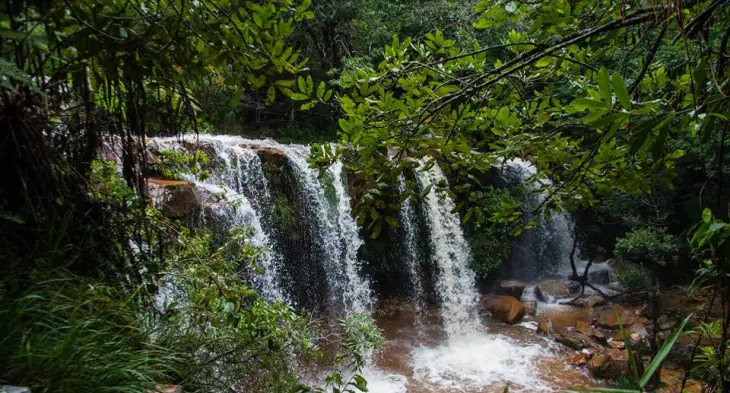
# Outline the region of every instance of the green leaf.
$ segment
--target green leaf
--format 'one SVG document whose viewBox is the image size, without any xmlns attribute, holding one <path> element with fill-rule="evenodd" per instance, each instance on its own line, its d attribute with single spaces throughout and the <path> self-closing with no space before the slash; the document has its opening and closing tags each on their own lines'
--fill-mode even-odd
<svg viewBox="0 0 730 393">
<path fill-rule="evenodd" d="M 598 74 L 598 81 L 600 93 L 602 97 L 603 102 L 610 107 L 612 104 L 612 96 L 609 76 L 608 72 L 605 67 L 601 67 Z"/>
<path fill-rule="evenodd" d="M 326 102 L 330 100 L 331 96 L 332 96 L 333 90 L 328 90 L 325 94 L 323 100 L 324 101 Z"/>
<path fill-rule="evenodd" d="M 301 76 L 300 75 L 297 79 L 297 86 L 300 92 L 302 93 L 306 93 L 307 88 L 305 79 Z"/>
<path fill-rule="evenodd" d="M 290 98 L 293 100 L 297 101 L 308 100 L 309 98 L 307 95 L 299 93 L 293 93 Z"/>
<path fill-rule="evenodd" d="M 612 76 L 612 83 L 614 91 L 621 105 L 627 110 L 631 110 L 632 105 L 628 91 L 620 74 L 616 72 Z"/>
<path fill-rule="evenodd" d="M 310 95 L 313 93 L 314 89 L 314 84 L 311 75 L 308 75 L 306 81 L 306 94 Z"/>
<path fill-rule="evenodd" d="M 274 86 L 273 85 L 269 87 L 267 91 L 266 101 L 265 101 L 267 105 L 271 105 L 275 100 L 276 94 Z"/>
<path fill-rule="evenodd" d="M 677 340 L 679 335 L 692 316 L 692 313 L 683 320 L 672 335 L 662 346 L 658 351 L 656 355 L 647 368 L 644 374 L 639 382 L 639 386 L 642 388 L 647 384 L 653 375 L 660 366 L 673 347 Z"/>
<path fill-rule="evenodd" d="M 243 90 L 241 88 L 237 88 L 234 92 L 233 94 L 231 103 L 233 107 L 237 107 L 239 105 L 240 101 L 241 98 L 243 94 Z"/>
<path fill-rule="evenodd" d="M 705 208 L 702 213 L 702 220 L 706 223 L 710 223 L 712 220 L 712 212 L 709 208 Z"/>
<path fill-rule="evenodd" d="M 629 155 L 633 156 L 639 151 L 646 141 L 651 131 L 658 125 L 667 119 L 669 115 L 658 115 L 635 126 L 632 130 L 632 135 L 630 145 Z"/>
<path fill-rule="evenodd" d="M 325 81 L 324 83 L 323 81 L 319 83 L 316 94 L 317 98 L 321 100 L 323 98 L 325 91 L 326 87 L 325 86 Z"/>
</svg>

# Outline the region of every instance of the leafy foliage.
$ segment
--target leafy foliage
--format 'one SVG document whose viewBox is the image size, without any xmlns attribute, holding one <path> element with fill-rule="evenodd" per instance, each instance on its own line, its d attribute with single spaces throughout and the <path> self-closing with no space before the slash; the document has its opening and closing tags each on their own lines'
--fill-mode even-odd
<svg viewBox="0 0 730 393">
<path fill-rule="evenodd" d="M 623 238 L 617 239 L 615 253 L 618 258 L 629 261 L 646 265 L 655 264 L 661 266 L 676 261 L 676 256 L 678 249 L 676 242 L 663 228 L 656 228 L 647 227 L 634 229 Z"/>
</svg>

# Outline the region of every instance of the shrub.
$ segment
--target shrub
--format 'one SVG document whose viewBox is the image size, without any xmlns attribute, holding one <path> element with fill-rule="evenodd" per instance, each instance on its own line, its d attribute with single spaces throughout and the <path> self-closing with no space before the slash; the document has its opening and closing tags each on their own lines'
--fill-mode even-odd
<svg viewBox="0 0 730 393">
<path fill-rule="evenodd" d="M 668 234 L 664 228 L 643 227 L 630 231 L 625 237 L 617 239 L 616 247 L 614 251 L 616 256 L 621 259 L 641 264 L 648 267 L 654 264 L 663 266 L 667 263 L 676 261 L 678 251 L 678 247 L 672 236 Z"/>
</svg>

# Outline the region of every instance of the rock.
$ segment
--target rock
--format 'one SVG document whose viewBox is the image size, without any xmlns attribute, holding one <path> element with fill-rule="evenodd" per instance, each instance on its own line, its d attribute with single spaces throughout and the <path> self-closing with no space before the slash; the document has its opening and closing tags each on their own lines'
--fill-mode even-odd
<svg viewBox="0 0 730 393">
<path fill-rule="evenodd" d="M 31 393 L 31 389 L 28 387 L 24 387 L 8 385 L 0 385 L 0 393 Z"/>
<path fill-rule="evenodd" d="M 569 357 L 567 361 L 569 365 L 578 366 L 585 366 L 588 362 L 590 360 L 588 354 L 587 354 L 583 352 L 579 352 Z"/>
<path fill-rule="evenodd" d="M 580 289 L 580 284 L 574 281 L 558 280 L 547 280 L 539 283 L 535 289 L 535 294 L 538 300 L 545 302 L 553 302 L 559 298 L 564 298 L 577 293 Z"/>
<path fill-rule="evenodd" d="M 489 295 L 485 295 L 480 302 L 482 308 L 490 312 L 494 318 L 506 323 L 512 324 L 520 322 L 526 312 L 525 308 L 516 298 L 509 296 Z"/>
<path fill-rule="evenodd" d="M 630 364 L 627 352 L 616 349 L 612 349 L 602 354 L 594 355 L 590 362 L 588 363 L 588 367 L 594 377 L 603 379 L 618 380 L 620 377 L 630 375 Z"/>
<path fill-rule="evenodd" d="M 526 285 L 522 282 L 513 280 L 504 280 L 499 282 L 497 293 L 503 295 L 511 296 L 518 300 L 520 300 Z"/>
<path fill-rule="evenodd" d="M 538 322 L 543 321 L 543 322 L 549 320 L 551 325 L 555 328 L 560 329 L 565 329 L 575 327 L 582 323 L 587 325 L 590 319 L 586 309 L 580 308 L 550 308 L 548 307 L 540 313 L 537 317 Z"/>
<path fill-rule="evenodd" d="M 692 366 L 692 356 L 696 338 L 693 337 L 685 333 L 680 333 L 675 343 L 672 347 L 667 358 L 668 359 L 682 366 Z M 702 343 L 700 345 L 712 345 L 708 342 Z"/>
<path fill-rule="evenodd" d="M 605 306 L 596 313 L 595 320 L 597 326 L 608 329 L 618 329 L 620 323 L 626 328 L 633 324 L 636 320 L 632 313 L 620 306 Z"/>
<path fill-rule="evenodd" d="M 157 385 L 155 391 L 159 393 L 182 393 L 182 386 L 180 385 Z"/>
<path fill-rule="evenodd" d="M 178 218 L 188 216 L 200 210 L 202 206 L 201 202 L 195 190 L 195 186 L 191 183 L 186 181 L 157 178 L 148 178 L 146 181 L 146 194 L 154 206 L 162 211 L 165 216 L 172 218 Z"/>
<path fill-rule="evenodd" d="M 281 167 L 287 164 L 288 160 L 287 156 L 283 150 L 275 147 L 260 146 L 256 146 L 257 152 L 262 161 L 273 164 L 278 167 Z"/>
<path fill-rule="evenodd" d="M 673 329 L 677 322 L 671 319 L 666 315 L 664 314 L 657 319 L 657 324 L 659 325 L 659 329 L 660 331 L 664 331 Z"/>
<path fill-rule="evenodd" d="M 601 345 L 589 337 L 581 333 L 576 330 L 571 331 L 565 330 L 558 330 L 555 336 L 556 341 L 576 350 L 580 350 L 588 348 L 599 349 L 601 348 Z"/>
<path fill-rule="evenodd" d="M 592 308 L 605 305 L 605 301 L 603 297 L 596 295 L 592 295 L 591 297 L 578 299 L 576 302 L 579 305 L 583 307 Z"/>
<path fill-rule="evenodd" d="M 526 311 L 525 315 L 530 316 L 534 316 L 536 315 L 537 305 L 537 301 L 535 300 L 524 300 L 526 301 L 522 301 L 522 306 L 523 305 Z"/>
<path fill-rule="evenodd" d="M 591 328 L 587 323 L 583 321 L 579 321 L 578 325 L 576 326 L 576 330 L 584 335 L 593 339 L 598 342 L 605 343 L 606 341 L 606 337 L 603 333 L 598 330 Z"/>
<path fill-rule="evenodd" d="M 684 377 L 684 373 L 681 369 L 673 370 L 666 368 L 662 368 L 660 371 L 660 376 L 662 384 L 658 390 L 659 393 L 699 393 L 703 391 L 703 384 L 699 381 L 691 379 L 687 379 L 684 389 L 682 391 L 682 385 Z"/>
<path fill-rule="evenodd" d="M 588 277 L 589 282 L 594 284 L 603 285 L 608 285 L 610 282 L 610 272 L 605 269 L 590 271 Z"/>
<path fill-rule="evenodd" d="M 537 332 L 546 335 L 551 335 L 555 333 L 555 329 L 554 328 L 551 320 L 547 318 L 543 318 L 545 319 L 539 319 L 538 322 Z"/>
<path fill-rule="evenodd" d="M 610 340 L 609 342 L 608 340 L 608 344 L 611 348 L 618 349 L 624 349 L 625 347 L 625 342 L 618 340 Z"/>
</svg>

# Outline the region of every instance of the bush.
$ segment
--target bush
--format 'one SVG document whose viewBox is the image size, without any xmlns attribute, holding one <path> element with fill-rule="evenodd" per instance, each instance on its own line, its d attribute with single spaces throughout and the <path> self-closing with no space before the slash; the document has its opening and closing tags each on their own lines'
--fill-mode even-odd
<svg viewBox="0 0 730 393">
<path fill-rule="evenodd" d="M 626 268 L 616 271 L 616 277 L 620 285 L 630 292 L 641 292 L 649 290 L 652 285 L 652 276 L 648 270 L 638 265 L 630 264 Z"/>
<path fill-rule="evenodd" d="M 678 246 L 672 236 L 668 234 L 664 228 L 643 227 L 630 231 L 625 237 L 617 239 L 614 253 L 620 259 L 640 264 L 649 268 L 653 263 L 659 266 L 663 266 L 668 263 L 675 262 L 677 258 Z"/>
</svg>

